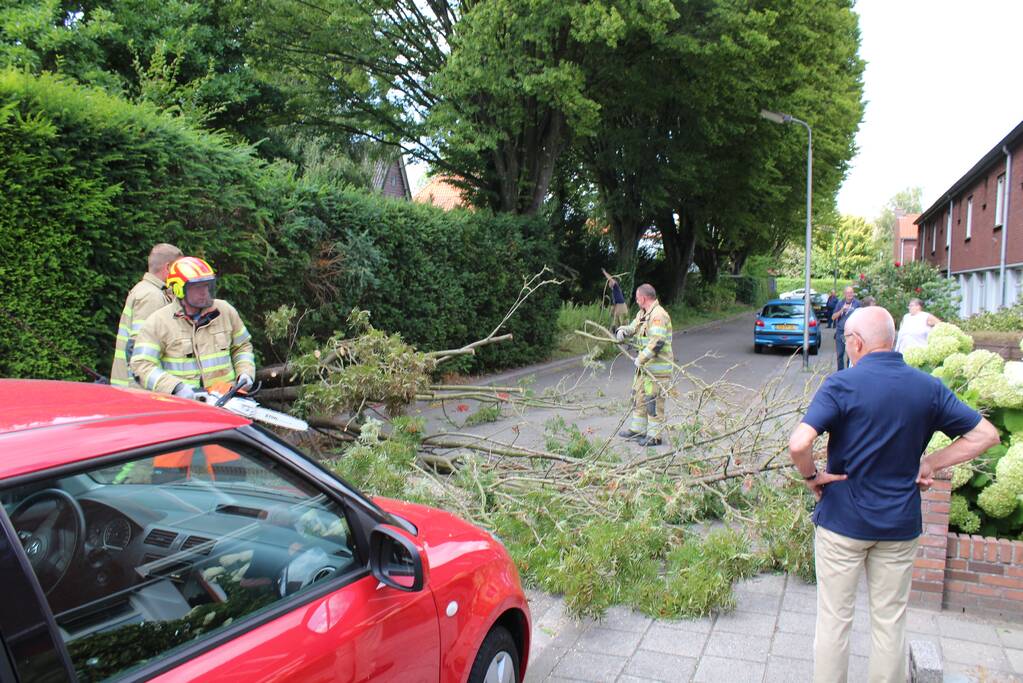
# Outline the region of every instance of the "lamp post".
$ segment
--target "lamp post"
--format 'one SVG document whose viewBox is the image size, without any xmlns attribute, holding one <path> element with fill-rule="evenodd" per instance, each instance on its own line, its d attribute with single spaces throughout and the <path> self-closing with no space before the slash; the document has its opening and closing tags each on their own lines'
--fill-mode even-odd
<svg viewBox="0 0 1023 683">
<path fill-rule="evenodd" d="M 809 326 L 812 309 L 810 274 L 811 244 L 811 216 L 812 194 L 812 129 L 807 123 L 790 115 L 764 109 L 760 113 L 760 117 L 779 124 L 797 123 L 806 128 L 808 134 L 806 212 L 804 282 L 804 316 L 803 365 L 804 369 L 809 369 Z"/>
</svg>

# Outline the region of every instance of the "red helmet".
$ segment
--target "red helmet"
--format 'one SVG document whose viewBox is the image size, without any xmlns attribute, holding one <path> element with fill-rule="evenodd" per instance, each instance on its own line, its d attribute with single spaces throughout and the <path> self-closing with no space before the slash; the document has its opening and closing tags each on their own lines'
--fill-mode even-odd
<svg viewBox="0 0 1023 683">
<path fill-rule="evenodd" d="M 177 260 L 169 266 L 166 286 L 170 288 L 175 297 L 195 308 L 202 309 L 212 306 L 215 295 L 216 276 L 214 270 L 205 260 L 195 257 L 184 257 Z"/>
</svg>

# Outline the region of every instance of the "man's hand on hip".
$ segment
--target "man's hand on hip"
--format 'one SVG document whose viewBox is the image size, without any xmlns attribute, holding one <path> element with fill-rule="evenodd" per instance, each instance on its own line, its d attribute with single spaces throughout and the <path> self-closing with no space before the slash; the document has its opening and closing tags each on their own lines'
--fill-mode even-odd
<svg viewBox="0 0 1023 683">
<path fill-rule="evenodd" d="M 927 461 L 926 459 L 921 459 L 918 476 L 916 482 L 921 491 L 927 491 L 933 484 L 934 469 Z"/>
<path fill-rule="evenodd" d="M 829 484 L 838 481 L 842 481 L 847 479 L 847 475 L 843 474 L 832 474 L 825 471 L 818 471 L 815 477 L 804 481 L 807 487 L 819 502 L 823 494 L 824 487 Z"/>
</svg>

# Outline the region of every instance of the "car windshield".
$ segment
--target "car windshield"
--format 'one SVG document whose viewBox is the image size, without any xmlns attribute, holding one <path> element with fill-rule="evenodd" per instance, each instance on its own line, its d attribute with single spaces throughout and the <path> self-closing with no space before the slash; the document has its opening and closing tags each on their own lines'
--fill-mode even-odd
<svg viewBox="0 0 1023 683">
<path fill-rule="evenodd" d="M 80 680 L 85 683 L 122 674 L 217 634 L 239 620 L 258 617 L 278 602 L 361 566 L 344 509 L 317 487 L 251 445 L 225 440 L 201 442 L 78 473 L 57 474 L 47 479 L 0 490 L 0 500 L 25 546 L 31 565 L 45 593 Z"/>
<path fill-rule="evenodd" d="M 769 304 L 765 306 L 762 312 L 762 317 L 769 318 L 793 318 L 802 319 L 804 315 L 804 308 L 802 304 L 790 304 L 783 303 L 779 304 Z"/>
</svg>

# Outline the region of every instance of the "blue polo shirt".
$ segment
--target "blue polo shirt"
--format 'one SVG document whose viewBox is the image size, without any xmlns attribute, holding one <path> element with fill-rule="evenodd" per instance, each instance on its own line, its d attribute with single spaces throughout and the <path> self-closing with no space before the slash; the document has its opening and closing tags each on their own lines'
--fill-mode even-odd
<svg viewBox="0 0 1023 683">
<path fill-rule="evenodd" d="M 920 535 L 922 528 L 920 495 L 916 484 L 921 456 L 934 433 L 940 430 L 953 439 L 973 429 L 981 420 L 980 414 L 964 404 L 939 379 L 906 365 L 901 354 L 896 352 L 876 352 L 865 355 L 854 367 L 828 377 L 815 395 L 803 420 L 820 434 L 828 432 L 828 472 L 848 475 L 848 479 L 826 485 L 813 514 L 813 523 L 841 535 L 862 540 L 910 540 Z"/>
<path fill-rule="evenodd" d="M 855 298 L 850 302 L 850 309 L 836 321 L 836 338 L 844 333 L 845 323 L 851 315 L 853 311 L 862 306 L 861 302 Z M 846 304 L 844 298 L 840 298 L 836 303 L 833 309 L 832 313 L 836 312 Z"/>
</svg>

